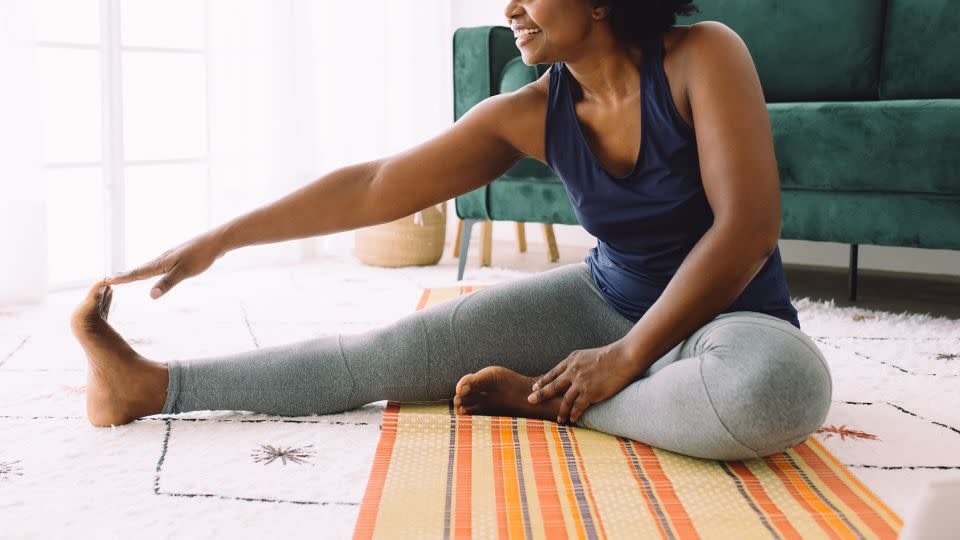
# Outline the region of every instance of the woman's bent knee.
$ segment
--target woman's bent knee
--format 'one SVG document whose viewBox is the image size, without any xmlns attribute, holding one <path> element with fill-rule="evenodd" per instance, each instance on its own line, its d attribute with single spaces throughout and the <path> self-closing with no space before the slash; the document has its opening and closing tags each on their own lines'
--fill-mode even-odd
<svg viewBox="0 0 960 540">
<path fill-rule="evenodd" d="M 832 390 L 831 376 L 824 357 L 813 341 L 793 327 L 744 324 L 729 324 L 712 332 L 714 347 L 705 351 L 701 367 L 705 386 L 717 415 L 733 438 L 756 453 L 758 457 L 780 452 L 802 441 L 822 425 L 830 406 Z"/>
</svg>

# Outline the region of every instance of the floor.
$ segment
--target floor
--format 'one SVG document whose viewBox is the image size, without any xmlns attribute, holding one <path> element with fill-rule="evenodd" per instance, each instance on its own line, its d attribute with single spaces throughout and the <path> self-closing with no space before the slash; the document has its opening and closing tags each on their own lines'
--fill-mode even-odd
<svg viewBox="0 0 960 540">
<path fill-rule="evenodd" d="M 909 312 L 960 319 L 960 276 L 890 272 L 865 269 L 858 269 L 857 300 L 848 301 L 848 269 L 815 266 L 784 264 L 788 286 L 792 297 L 808 297 L 815 300 L 833 300 L 837 307 L 855 307 L 888 311 L 894 313 Z M 549 262 L 544 244 L 529 244 L 526 253 L 519 253 L 515 242 L 494 240 L 491 265 L 527 272 L 540 271 L 583 260 L 588 254 L 589 248 L 565 246 L 559 246 L 560 259 L 556 262 Z M 479 243 L 474 241 L 468 254 L 468 268 L 479 267 Z M 441 260 L 441 264 L 455 261 L 452 255 L 452 248 L 448 246 Z"/>
<path fill-rule="evenodd" d="M 221 536 L 317 537 L 350 538 L 368 475 L 384 401 L 324 417 L 274 417 L 241 411 L 200 411 L 178 415 L 156 415 L 116 428 L 93 428 L 85 421 L 85 360 L 68 330 L 67 316 L 83 291 L 69 290 L 52 294 L 44 305 L 20 309 L 0 309 L 0 513 L 15 511 L 18 518 L 0 528 L 0 536 L 18 538 L 46 537 L 74 530 L 92 531 L 102 536 L 151 538 Z M 862 272 L 858 308 L 925 313 L 949 319 L 847 310 L 845 271 L 787 267 L 788 283 L 806 328 L 831 363 L 835 381 L 834 402 L 821 441 L 899 513 L 908 512 L 928 482 L 960 471 L 960 400 L 955 383 L 960 376 L 959 280 Z M 148 299 L 149 281 L 127 285 L 116 292 L 111 322 L 142 354 L 158 360 L 220 355 L 342 332 L 362 331 L 391 321 L 412 311 L 424 288 L 456 285 L 456 264 L 449 245 L 438 266 L 385 269 L 338 259 L 238 271 L 216 269 L 190 280 L 158 302 Z M 494 242 L 492 267 L 479 268 L 476 245 L 471 250 L 464 283 L 494 282 L 583 260 L 588 249 L 560 246 L 560 261 L 550 263 L 540 243 L 521 255 L 511 242 Z M 303 451 L 302 462 L 274 459 L 281 449 Z M 809 300 L 834 297 L 835 305 Z"/>
<path fill-rule="evenodd" d="M 153 415 L 113 428 L 93 428 L 86 419 L 86 359 L 69 330 L 68 317 L 86 290 L 68 288 L 49 294 L 43 304 L 0 307 L 0 538 L 59 538 L 81 530 L 81 537 L 128 538 L 350 538 L 367 481 L 385 404 L 384 400 L 337 414 L 283 418 L 244 411 L 201 411 L 172 415 Z M 344 333 L 361 332 L 390 322 L 413 311 L 425 287 L 456 286 L 455 265 L 391 268 L 366 266 L 351 257 L 328 257 L 303 263 L 239 269 L 214 268 L 181 284 L 159 300 L 148 298 L 153 279 L 117 286 L 109 317 L 111 324 L 141 354 L 156 361 L 213 357 Z M 497 268 L 473 268 L 463 284 L 497 282 L 525 274 Z"/>
</svg>

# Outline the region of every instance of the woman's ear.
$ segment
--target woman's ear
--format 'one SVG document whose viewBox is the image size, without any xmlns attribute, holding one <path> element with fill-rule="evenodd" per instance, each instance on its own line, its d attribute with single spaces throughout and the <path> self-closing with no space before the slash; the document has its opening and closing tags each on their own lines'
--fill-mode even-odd
<svg viewBox="0 0 960 540">
<path fill-rule="evenodd" d="M 592 14 L 595 20 L 602 20 L 606 18 L 610 8 L 606 5 L 599 5 L 595 7 L 594 6 Z"/>
</svg>

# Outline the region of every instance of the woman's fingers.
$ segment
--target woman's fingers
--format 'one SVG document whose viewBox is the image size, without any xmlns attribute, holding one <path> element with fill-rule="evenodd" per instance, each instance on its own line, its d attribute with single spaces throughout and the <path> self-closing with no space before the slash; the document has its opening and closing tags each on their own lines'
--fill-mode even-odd
<svg viewBox="0 0 960 540">
<path fill-rule="evenodd" d="M 572 407 L 575 401 L 578 397 L 580 393 L 578 387 L 570 386 L 565 393 L 560 406 L 558 414 L 557 423 L 562 424 L 566 422 L 569 416 Z"/>
<path fill-rule="evenodd" d="M 590 404 L 589 400 L 586 395 L 586 393 L 581 392 L 574 402 L 570 412 L 570 422 L 575 423 L 579 420 L 583 413 Z"/>
<path fill-rule="evenodd" d="M 569 387 L 569 381 L 564 377 L 561 376 L 557 378 L 533 391 L 528 397 L 528 402 L 533 403 L 537 403 L 544 400 L 549 399 L 563 392 L 568 385 Z"/>
<path fill-rule="evenodd" d="M 551 382 L 563 372 L 566 366 L 567 359 L 564 359 L 546 374 L 536 381 L 532 387 L 532 390 L 535 391 Z"/>
<path fill-rule="evenodd" d="M 557 394 L 559 388 L 554 384 L 558 377 L 562 375 L 566 369 L 567 359 L 566 358 L 535 382 L 532 386 L 532 392 L 528 397 L 529 403 L 536 403 L 544 399 L 547 399 Z"/>
<path fill-rule="evenodd" d="M 156 299 L 165 294 L 174 286 L 180 282 L 185 277 L 182 272 L 179 265 L 173 267 L 170 271 L 159 280 L 156 283 L 150 292 L 151 298 Z"/>
<path fill-rule="evenodd" d="M 159 258 L 131 270 L 117 273 L 105 279 L 106 283 L 113 285 L 132 282 L 144 279 L 163 273 L 162 266 Z"/>
</svg>

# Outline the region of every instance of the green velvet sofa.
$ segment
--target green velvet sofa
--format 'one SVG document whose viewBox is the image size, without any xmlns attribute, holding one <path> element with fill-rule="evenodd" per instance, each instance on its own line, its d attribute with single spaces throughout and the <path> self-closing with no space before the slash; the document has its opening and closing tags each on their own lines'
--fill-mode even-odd
<svg viewBox="0 0 960 540">
<path fill-rule="evenodd" d="M 771 121 L 782 191 L 782 238 L 850 244 L 850 300 L 856 300 L 856 248 L 861 244 L 960 250 L 960 1 L 946 0 L 700 0 L 700 12 L 676 22 L 682 26 L 704 20 L 719 20 L 737 32 L 747 44 L 759 73 Z M 540 162 L 527 157 L 497 180 L 454 199 L 457 216 L 463 220 L 458 279 L 462 279 L 472 225 L 483 220 L 578 224 L 568 195 L 556 173 Z M 545 73 L 549 65 L 526 66 L 521 60 L 510 29 L 500 26 L 458 28 L 453 39 L 455 118 L 492 94 L 514 91 Z"/>
</svg>

